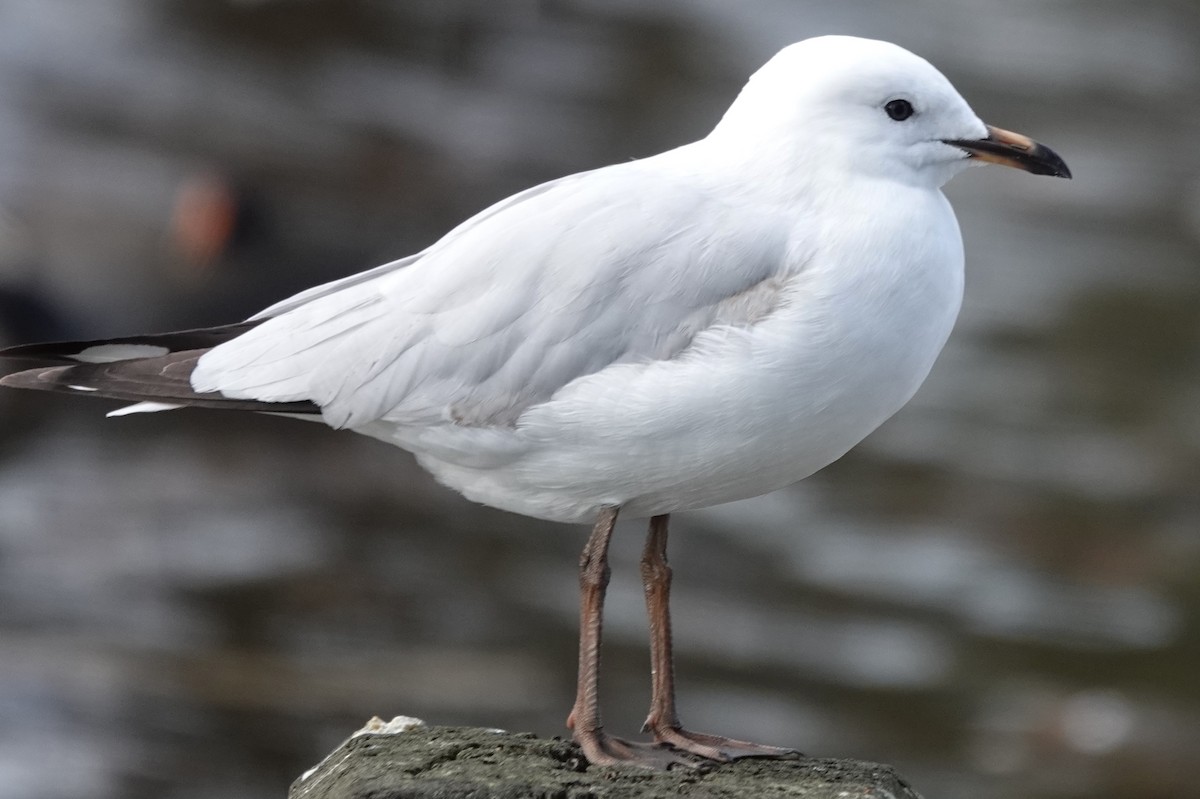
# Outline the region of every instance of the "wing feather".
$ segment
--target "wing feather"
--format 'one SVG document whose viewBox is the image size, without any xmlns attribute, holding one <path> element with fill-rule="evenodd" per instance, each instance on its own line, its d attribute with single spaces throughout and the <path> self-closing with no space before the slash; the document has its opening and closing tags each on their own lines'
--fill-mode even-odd
<svg viewBox="0 0 1200 799">
<path fill-rule="evenodd" d="M 789 229 L 771 214 L 730 204 L 694 185 L 633 162 L 554 182 L 509 199 L 468 221 L 422 254 L 322 290 L 313 290 L 267 310 L 274 314 L 255 328 L 203 355 L 192 376 L 194 389 L 234 398 L 271 402 L 312 401 L 334 427 L 357 427 L 382 418 L 404 425 L 435 424 L 512 425 L 528 407 L 544 401 L 572 381 L 615 364 L 669 359 L 685 350 L 700 332 L 715 325 L 751 325 L 777 303 Z"/>
</svg>

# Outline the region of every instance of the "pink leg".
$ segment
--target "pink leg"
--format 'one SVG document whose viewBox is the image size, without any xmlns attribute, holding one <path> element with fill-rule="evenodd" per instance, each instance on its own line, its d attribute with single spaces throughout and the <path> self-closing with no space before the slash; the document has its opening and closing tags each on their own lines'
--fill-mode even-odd
<svg viewBox="0 0 1200 799">
<path fill-rule="evenodd" d="M 641 570 L 650 625 L 651 643 L 652 687 L 651 707 L 643 729 L 651 733 L 656 741 L 705 759 L 722 762 L 745 757 L 786 757 L 798 754 L 793 750 L 689 731 L 681 727 L 676 710 L 671 626 L 669 607 L 669 596 L 672 574 L 666 555 L 669 515 L 659 515 L 651 519 L 641 562 Z"/>
<path fill-rule="evenodd" d="M 582 554 L 580 568 L 581 609 L 579 667 L 576 701 L 566 723 L 573 733 L 573 739 L 581 748 L 587 760 L 594 765 L 617 765 L 626 764 L 664 770 L 672 765 L 694 766 L 694 762 L 669 748 L 654 744 L 629 742 L 610 736 L 602 730 L 598 698 L 603 605 L 610 572 L 607 561 L 608 547 L 619 509 L 613 507 L 602 509 Z"/>
</svg>

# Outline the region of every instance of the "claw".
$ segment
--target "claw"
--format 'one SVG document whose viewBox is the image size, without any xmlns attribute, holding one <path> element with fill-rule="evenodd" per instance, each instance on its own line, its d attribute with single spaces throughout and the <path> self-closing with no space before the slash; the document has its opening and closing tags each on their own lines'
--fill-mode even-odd
<svg viewBox="0 0 1200 799">
<path fill-rule="evenodd" d="M 677 726 L 651 728 L 655 741 L 703 759 L 718 762 L 726 762 L 743 758 L 793 758 L 802 756 L 796 750 L 744 741 L 726 737 L 688 731 Z"/>
<path fill-rule="evenodd" d="M 610 766 L 632 766 L 660 771 L 665 771 L 675 767 L 693 769 L 700 768 L 702 764 L 683 752 L 661 743 L 651 743 L 633 742 L 607 735 L 600 729 L 587 734 L 576 732 L 573 738 L 583 751 L 584 756 L 591 765 Z"/>
</svg>

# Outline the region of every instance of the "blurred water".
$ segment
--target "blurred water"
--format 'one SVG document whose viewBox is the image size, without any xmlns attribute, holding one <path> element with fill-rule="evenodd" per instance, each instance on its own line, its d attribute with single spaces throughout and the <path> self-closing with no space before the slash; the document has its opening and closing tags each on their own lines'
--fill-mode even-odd
<svg viewBox="0 0 1200 799">
<path fill-rule="evenodd" d="M 673 538 L 682 713 L 694 727 L 894 763 L 929 797 L 1195 796 L 1188 765 L 1200 756 L 1200 414 L 1200 112 L 1200 13 L 1188 3 L 924 2 L 492 2 L 3 0 L 0 16 L 0 283 L 55 310 L 62 328 L 98 335 L 235 320 L 292 290 L 414 251 L 475 209 L 538 180 L 659 150 L 704 134 L 749 72 L 783 43 L 831 30 L 892 39 L 928 56 L 952 78 L 984 118 L 1052 143 L 1077 173 L 1070 184 L 994 169 L 969 173 L 950 186 L 968 247 L 968 293 L 961 323 L 929 382 L 910 406 L 844 460 L 788 492 L 678 517 Z M 584 533 L 475 507 L 433 484 L 402 452 L 310 425 L 199 412 L 105 422 L 100 404 L 9 393 L 0 406 L 0 797 L 273 796 L 372 713 L 560 733 L 573 685 L 576 556 Z M 626 732 L 641 722 L 648 689 L 636 561 L 642 531 L 625 524 L 616 543 L 604 692 L 607 719 Z M 181 207 L 214 191 L 197 239 L 179 234 Z M 209 250 L 203 231 L 231 220 L 240 232 L 226 248 Z"/>
</svg>

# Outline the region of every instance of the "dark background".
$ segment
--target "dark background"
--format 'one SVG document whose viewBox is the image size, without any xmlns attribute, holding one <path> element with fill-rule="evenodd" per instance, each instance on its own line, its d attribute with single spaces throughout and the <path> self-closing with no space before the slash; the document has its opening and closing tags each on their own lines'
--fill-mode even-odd
<svg viewBox="0 0 1200 799">
<path fill-rule="evenodd" d="M 894 764 L 930 799 L 1195 796 L 1192 767 L 1200 752 L 1200 111 L 1200 11 L 1193 2 L 1074 0 L 871 2 L 528 0 L 373 2 L 369 0 L 0 0 L 0 318 L 6 339 L 127 333 L 235 321 L 291 291 L 413 252 L 488 203 L 546 178 L 652 153 L 706 134 L 749 73 L 787 42 L 830 31 L 889 38 L 932 59 L 989 122 L 1036 136 L 1064 155 L 1077 179 L 1063 182 L 997 169 L 970 171 L 948 187 L 967 240 L 969 286 L 961 322 L 931 378 L 911 405 L 837 465 L 786 492 L 676 518 L 673 540 L 682 714 L 693 727 Z M 401 451 L 314 425 L 201 411 L 105 421 L 105 403 L 7 392 L 0 396 L 0 798 L 281 797 L 289 782 L 375 713 L 559 734 L 574 690 L 575 562 L 585 532 L 482 509 L 437 486 Z M 610 726 L 631 734 L 645 715 L 648 670 L 636 560 L 643 531 L 630 522 L 616 540 L 604 696 Z"/>
</svg>

